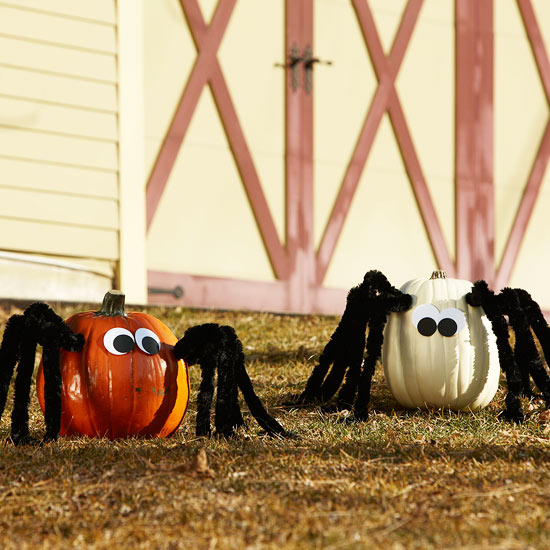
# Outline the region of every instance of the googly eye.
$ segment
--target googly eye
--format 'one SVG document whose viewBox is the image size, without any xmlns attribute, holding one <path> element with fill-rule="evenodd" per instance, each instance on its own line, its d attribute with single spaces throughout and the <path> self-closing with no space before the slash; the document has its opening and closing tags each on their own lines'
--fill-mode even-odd
<svg viewBox="0 0 550 550">
<path fill-rule="evenodd" d="M 449 337 L 453 336 L 462 330 L 466 325 L 466 321 L 464 313 L 458 309 L 454 308 L 449 308 L 441 311 L 441 318 L 437 327 L 441 335 Z"/>
<path fill-rule="evenodd" d="M 144 328 L 139 328 L 135 334 L 137 344 L 140 349 L 149 355 L 153 355 L 158 353 L 160 349 L 160 339 L 155 333 L 148 329 Z"/>
<path fill-rule="evenodd" d="M 135 342 L 132 333 L 124 328 L 119 327 L 111 329 L 105 333 L 103 341 L 106 349 L 109 353 L 116 355 L 122 355 L 126 354 L 132 350 Z"/>
<path fill-rule="evenodd" d="M 431 336 L 436 332 L 440 315 L 439 310 L 433 304 L 422 304 L 415 308 L 412 315 L 412 320 L 414 325 L 422 336 Z"/>
</svg>

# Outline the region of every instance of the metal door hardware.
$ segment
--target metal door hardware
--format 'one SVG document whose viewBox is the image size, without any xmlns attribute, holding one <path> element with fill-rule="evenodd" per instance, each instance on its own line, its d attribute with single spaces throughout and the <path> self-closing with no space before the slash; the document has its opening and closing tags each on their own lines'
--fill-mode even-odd
<svg viewBox="0 0 550 550">
<path fill-rule="evenodd" d="M 315 63 L 326 65 L 332 65 L 332 61 L 326 60 L 322 60 L 317 57 L 314 57 L 310 46 L 309 45 L 305 48 L 303 56 L 303 60 L 305 71 L 305 89 L 307 94 L 311 93 L 313 81 L 313 68 Z"/>
<path fill-rule="evenodd" d="M 308 44 L 301 55 L 298 47 L 295 43 L 292 47 L 288 56 L 288 60 L 285 64 L 277 63 L 273 64 L 276 67 L 286 68 L 291 70 L 291 84 L 293 91 L 297 90 L 300 84 L 299 71 L 299 66 L 302 62 L 304 70 L 304 83 L 306 92 L 310 94 L 312 87 L 312 77 L 313 67 L 315 63 L 318 63 L 326 65 L 332 65 L 332 61 L 325 61 L 313 56 L 311 48 Z"/>
<path fill-rule="evenodd" d="M 152 287 L 148 287 L 148 294 L 159 294 L 170 295 L 178 299 L 182 297 L 185 291 L 179 285 L 172 289 Z"/>
</svg>

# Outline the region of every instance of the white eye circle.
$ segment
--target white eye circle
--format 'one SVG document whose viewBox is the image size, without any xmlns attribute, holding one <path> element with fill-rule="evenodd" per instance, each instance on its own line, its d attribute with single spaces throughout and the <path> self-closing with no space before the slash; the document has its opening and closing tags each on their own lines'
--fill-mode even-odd
<svg viewBox="0 0 550 550">
<path fill-rule="evenodd" d="M 431 336 L 436 332 L 440 315 L 439 310 L 432 304 L 422 304 L 415 308 L 412 315 L 412 320 L 419 333 L 424 336 Z"/>
<path fill-rule="evenodd" d="M 141 350 L 150 355 L 157 354 L 160 350 L 160 339 L 155 333 L 148 329 L 144 328 L 139 328 L 135 334 L 137 344 Z"/>
<path fill-rule="evenodd" d="M 125 328 L 117 327 L 109 330 L 104 336 L 103 342 L 106 349 L 109 353 L 116 355 L 122 355 L 126 354 L 132 350 L 135 342 L 132 333 Z"/>
<path fill-rule="evenodd" d="M 442 311 L 440 320 L 438 324 L 438 331 L 444 336 L 453 336 L 462 330 L 466 325 L 466 321 L 464 313 L 460 310 L 456 308 L 449 308 Z"/>
</svg>

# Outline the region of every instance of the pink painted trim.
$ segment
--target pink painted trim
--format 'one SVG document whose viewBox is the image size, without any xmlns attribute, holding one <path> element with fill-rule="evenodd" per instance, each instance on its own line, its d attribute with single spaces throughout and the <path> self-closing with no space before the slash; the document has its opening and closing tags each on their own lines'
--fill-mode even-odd
<svg viewBox="0 0 550 550">
<path fill-rule="evenodd" d="M 157 271 L 148 271 L 148 278 L 149 286 L 160 288 L 174 288 L 179 286 L 184 290 L 184 294 L 179 300 L 170 295 L 154 294 L 149 294 L 149 304 L 154 305 L 167 305 L 172 306 L 179 305 L 187 307 L 211 307 L 215 308 L 298 313 L 342 314 L 345 306 L 347 291 L 336 289 L 316 288 L 313 294 L 313 307 L 309 308 L 296 309 L 288 298 L 288 282 L 275 281 L 271 282 L 245 281 L 236 279 L 208 277 Z"/>
<path fill-rule="evenodd" d="M 456 110 L 455 165 L 456 199 L 456 252 L 457 276 L 469 280 L 486 279 L 492 286 L 495 276 L 494 241 L 493 125 L 493 1 L 464 0 L 455 3 L 456 37 Z"/>
<path fill-rule="evenodd" d="M 286 89 L 286 198 L 285 202 L 286 214 L 286 246 L 291 266 L 289 281 L 289 303 L 297 310 L 309 310 L 312 306 L 312 286 L 315 281 L 315 269 L 313 231 L 313 88 L 310 93 L 305 89 L 306 69 L 303 62 L 300 66 L 300 77 L 298 89 L 293 89 L 290 71 L 288 75 Z M 287 26 L 286 45 L 287 53 L 295 46 L 302 56 L 313 48 L 313 0 L 287 0 L 285 17 Z"/>
<path fill-rule="evenodd" d="M 519 206 L 514 221 L 497 274 L 496 287 L 502 287 L 508 284 L 513 268 L 516 263 L 525 235 L 540 189 L 542 182 L 550 157 L 550 119 L 546 126 Z M 550 106 L 550 62 L 530 0 L 517 0 L 518 5 L 523 22 L 533 53 L 547 99 Z"/>
</svg>

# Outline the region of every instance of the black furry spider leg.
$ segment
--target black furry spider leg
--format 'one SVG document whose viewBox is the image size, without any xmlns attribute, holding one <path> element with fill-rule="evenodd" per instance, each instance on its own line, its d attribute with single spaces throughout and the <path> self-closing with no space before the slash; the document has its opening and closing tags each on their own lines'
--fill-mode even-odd
<svg viewBox="0 0 550 550">
<path fill-rule="evenodd" d="M 305 389 L 298 399 L 302 403 L 308 403 L 316 400 L 327 401 L 335 394 L 343 380 L 348 366 L 352 372 L 351 377 L 359 374 L 365 343 L 365 334 L 368 317 L 368 312 L 364 306 L 362 298 L 364 294 L 365 282 L 349 291 L 347 298 L 346 308 L 338 325 L 320 356 L 318 362 L 308 380 Z M 350 400 L 352 403 L 355 393 L 355 389 Z"/>
<path fill-rule="evenodd" d="M 383 332 L 387 321 L 388 313 L 381 313 L 372 317 L 369 326 L 369 332 L 366 345 L 367 349 L 366 356 L 359 381 L 357 398 L 355 403 L 354 412 L 354 416 L 359 420 L 366 420 L 368 417 L 368 408 L 370 401 L 370 397 L 372 378 L 374 374 L 376 364 L 380 358 L 381 354 L 384 336 Z"/>
<path fill-rule="evenodd" d="M 496 340 L 501 368 L 505 373 L 508 389 L 505 401 L 506 407 L 502 414 L 504 418 L 516 422 L 521 422 L 525 419 L 520 399 L 520 395 L 523 387 L 521 375 L 517 366 L 513 352 L 509 342 L 509 336 L 508 325 L 499 305 L 497 298 L 489 288 L 485 281 L 481 280 L 475 282 L 470 293 L 466 294 L 466 302 L 473 307 L 482 307 L 491 323 Z"/>
<path fill-rule="evenodd" d="M 39 441 L 29 436 L 29 412 L 30 392 L 34 367 L 37 342 L 36 336 L 32 330 L 23 335 L 21 343 L 21 353 L 14 385 L 14 398 L 11 419 L 11 439 L 15 445 L 38 442 Z"/>
<path fill-rule="evenodd" d="M 365 346 L 365 334 L 368 321 L 371 314 L 372 301 L 381 291 L 385 292 L 393 288 L 382 273 L 372 269 L 366 273 L 362 282 L 348 292 L 345 310 L 337 327 L 323 351 L 315 368 L 307 381 L 305 391 L 299 396 L 299 402 L 305 403 L 317 400 L 328 401 L 336 392 L 346 375 L 346 382 L 339 395 L 339 406 L 345 408 L 351 408 L 357 388 Z M 332 369 L 327 373 L 332 364 Z"/>
<path fill-rule="evenodd" d="M 244 354 L 242 345 L 233 328 L 229 326 L 221 326 L 220 329 L 225 335 L 227 343 L 227 357 L 225 362 L 220 365 L 218 372 L 218 397 L 216 411 L 216 428 L 219 433 L 230 435 L 234 429 L 244 425 L 244 422 L 238 400 L 238 385 L 239 369 L 244 367 Z"/>
<path fill-rule="evenodd" d="M 356 419 L 366 419 L 368 406 L 370 399 L 370 390 L 372 378 L 376 364 L 380 358 L 383 344 L 383 333 L 389 314 L 402 312 L 408 310 L 412 304 L 412 297 L 396 289 L 387 283 L 380 293 L 370 299 L 369 309 L 372 313 L 369 322 L 368 337 L 366 341 L 366 351 L 362 370 L 350 368 L 346 376 L 346 381 L 338 395 L 339 408 L 347 408 L 351 410 L 356 391 L 358 394 L 354 409 Z"/>
<path fill-rule="evenodd" d="M 530 387 L 529 376 L 532 378 L 541 393 L 547 408 L 550 407 L 550 377 L 547 372 L 541 357 L 535 344 L 530 327 L 529 317 L 523 307 L 520 298 L 523 289 L 512 289 L 513 298 L 509 298 L 510 306 L 509 319 L 515 333 L 516 341 L 514 349 L 517 364 L 523 370 L 527 371 L 527 377 L 528 391 L 524 394 L 530 397 L 533 395 Z M 501 294 L 507 291 L 509 289 L 504 289 Z"/>
<path fill-rule="evenodd" d="M 290 437 L 293 435 L 284 429 L 266 410 L 261 401 L 255 392 L 252 383 L 246 370 L 243 363 L 237 365 L 236 369 L 237 375 L 237 382 L 250 411 L 258 423 L 268 434 L 272 435 L 276 434 L 285 437 Z"/>
<path fill-rule="evenodd" d="M 532 298 L 528 292 L 522 289 L 514 289 L 523 310 L 528 319 L 529 323 L 538 339 L 543 350 L 546 360 L 550 365 L 550 329 L 539 306 Z"/>
<path fill-rule="evenodd" d="M 204 366 L 207 365 L 206 376 L 210 376 L 212 368 L 218 368 L 218 393 L 223 398 L 216 410 L 216 416 L 222 415 L 216 422 L 216 426 L 228 433 L 243 423 L 237 398 L 236 385 L 240 388 L 251 412 L 261 426 L 271 434 L 278 433 L 283 435 L 287 433 L 267 412 L 256 395 L 244 366 L 244 355 L 242 351 L 242 345 L 235 332 L 231 327 L 211 323 L 189 328 L 174 347 L 174 354 L 179 359 L 184 359 L 189 365 L 200 364 L 203 370 L 203 381 L 205 376 Z M 199 390 L 199 403 L 201 399 L 211 402 L 211 397 L 207 395 L 200 395 L 203 391 Z M 202 416 L 200 422 L 205 422 Z"/>
<path fill-rule="evenodd" d="M 24 323 L 24 319 L 23 315 L 12 315 L 7 322 L 0 347 L 0 419 L 2 417 L 5 407 L 10 384 L 16 365 L 20 357 L 20 347 Z"/>
<path fill-rule="evenodd" d="M 210 415 L 214 391 L 215 365 L 215 360 L 203 361 L 201 365 L 201 382 L 197 399 L 196 436 L 207 436 L 211 434 Z"/>
<path fill-rule="evenodd" d="M 502 312 L 508 315 L 509 323 L 515 334 L 514 357 L 520 373 L 522 381 L 522 395 L 529 398 L 533 397 L 533 392 L 531 388 L 531 383 L 530 372 L 533 367 L 533 363 L 540 360 L 538 352 L 530 333 L 529 324 L 526 316 L 522 310 L 516 294 L 514 290 L 510 288 L 503 288 L 498 298 Z"/>
<path fill-rule="evenodd" d="M 29 436 L 28 417 L 31 381 L 33 372 L 37 344 L 41 344 L 44 350 L 45 407 L 46 431 L 46 440 L 58 438 L 61 410 L 61 378 L 59 364 L 59 349 L 63 348 L 69 351 L 79 351 L 85 342 L 83 336 L 74 334 L 59 316 L 54 313 L 45 303 L 33 303 L 21 315 L 9 320 L 4 339 L 7 349 L 1 358 L 6 360 L 6 372 L 3 376 L 3 381 L 12 374 L 14 361 L 19 360 L 15 382 L 14 401 L 12 416 L 11 437 L 15 444 L 36 442 Z M 52 391 L 52 384 L 59 389 Z M 15 321 L 14 328 L 10 328 Z"/>
<path fill-rule="evenodd" d="M 514 353 L 516 361 L 521 373 L 523 382 L 523 394 L 528 397 L 533 397 L 530 381 L 531 377 L 542 394 L 547 407 L 550 405 L 550 378 L 547 373 L 534 341 L 530 328 L 529 320 L 521 305 L 519 297 L 519 292 L 515 289 L 506 288 L 501 291 L 499 298 L 503 301 L 502 309 L 508 314 L 510 323 L 515 333 L 515 340 Z"/>
<path fill-rule="evenodd" d="M 29 323 L 38 334 L 38 342 L 43 348 L 44 390 L 46 434 L 43 441 L 52 441 L 57 439 L 61 423 L 61 393 L 62 381 L 60 365 L 60 349 L 73 352 L 80 351 L 84 344 L 84 337 L 79 334 L 74 334 L 67 324 L 44 303 L 36 303 L 28 307 L 25 313 Z"/>
</svg>

